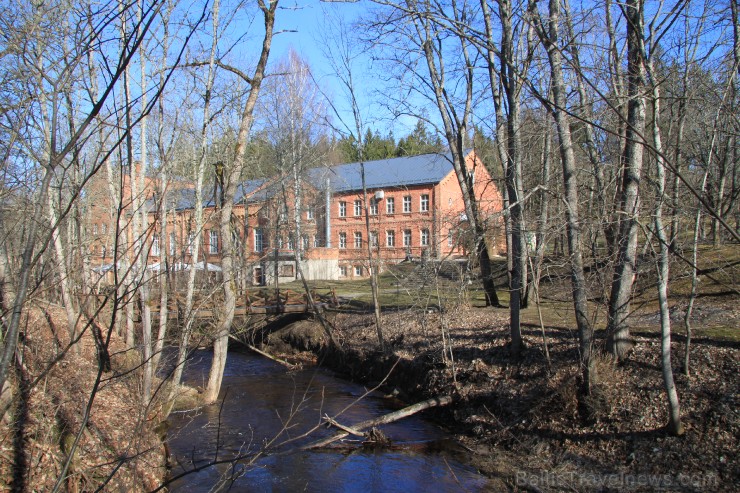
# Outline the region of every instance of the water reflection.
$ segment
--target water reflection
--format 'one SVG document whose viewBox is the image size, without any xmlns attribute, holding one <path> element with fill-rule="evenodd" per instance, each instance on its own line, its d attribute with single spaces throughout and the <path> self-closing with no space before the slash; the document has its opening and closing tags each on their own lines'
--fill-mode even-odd
<svg viewBox="0 0 740 493">
<path fill-rule="evenodd" d="M 189 474 L 172 485 L 171 491 L 188 492 L 212 491 L 215 485 L 228 478 L 224 486 L 232 486 L 232 491 L 279 492 L 387 492 L 440 491 L 486 491 L 486 480 L 472 469 L 443 453 L 380 449 L 376 450 L 350 446 L 335 450 L 310 451 L 262 457 L 247 467 L 245 461 L 235 464 L 227 461 L 236 456 L 251 456 L 278 435 L 274 443 L 291 442 L 277 450 L 291 449 L 336 431 L 322 426 L 308 437 L 302 436 L 321 423 L 326 414 L 348 425 L 390 412 L 387 401 L 375 394 L 359 399 L 366 392 L 362 387 L 334 377 L 331 373 L 318 369 L 288 371 L 275 363 L 254 355 L 231 351 L 228 358 L 222 393 L 223 402 L 196 412 L 172 415 L 169 442 L 171 452 L 178 465 L 172 471 L 177 474 L 217 460 L 226 462 Z M 446 435 L 441 430 L 415 415 L 399 422 L 383 426 L 381 431 L 397 445 L 444 440 Z M 198 352 L 187 368 L 183 379 L 192 386 L 206 381 L 210 362 L 210 352 Z"/>
</svg>

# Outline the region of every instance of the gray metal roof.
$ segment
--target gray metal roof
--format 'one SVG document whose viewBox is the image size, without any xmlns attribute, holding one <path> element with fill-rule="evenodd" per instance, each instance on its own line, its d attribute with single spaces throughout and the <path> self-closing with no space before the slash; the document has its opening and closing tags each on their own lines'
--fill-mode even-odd
<svg viewBox="0 0 740 493">
<path fill-rule="evenodd" d="M 364 163 L 366 188 L 370 189 L 387 188 L 400 188 L 415 185 L 438 183 L 453 170 L 450 154 L 438 154 L 434 153 L 408 157 L 391 158 L 382 160 L 368 161 Z M 317 168 L 309 171 L 309 178 L 317 188 L 324 188 L 328 178 L 332 192 L 342 192 L 358 190 L 362 190 L 361 171 L 360 163 L 349 163 L 326 168 Z"/>
<path fill-rule="evenodd" d="M 450 154 L 432 154 L 368 161 L 364 163 L 366 188 L 370 189 L 401 188 L 417 185 L 438 183 L 453 170 Z M 308 180 L 318 189 L 325 190 L 327 178 L 332 192 L 348 192 L 362 189 L 361 172 L 360 163 L 349 163 L 335 166 L 315 168 L 308 171 Z M 253 179 L 240 184 L 235 197 L 235 203 L 239 203 L 245 199 L 249 201 L 257 201 L 266 200 L 277 193 L 277 183 L 268 183 L 268 179 Z M 191 188 L 181 188 L 168 192 L 168 207 L 177 210 L 193 209 L 195 204 L 195 191 Z M 203 207 L 213 207 L 213 190 L 204 190 Z M 154 212 L 153 203 L 150 199 L 147 204 L 149 211 Z M 259 190 L 266 182 L 267 186 Z"/>
</svg>

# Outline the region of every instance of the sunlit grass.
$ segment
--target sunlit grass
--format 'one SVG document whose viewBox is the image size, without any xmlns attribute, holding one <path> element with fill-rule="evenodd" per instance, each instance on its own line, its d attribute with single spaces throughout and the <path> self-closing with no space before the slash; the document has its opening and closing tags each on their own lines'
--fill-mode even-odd
<svg viewBox="0 0 740 493">
<path fill-rule="evenodd" d="M 414 264 L 399 264 L 388 269 L 379 276 L 379 302 L 384 310 L 437 306 L 448 307 L 461 303 L 474 307 L 485 307 L 485 298 L 479 281 L 466 282 L 440 278 L 428 280 L 424 285 L 409 279 L 414 269 Z M 740 276 L 740 246 L 732 244 L 719 247 L 704 245 L 700 247 L 698 258 L 700 273 L 699 298 L 722 302 L 740 301 L 738 280 Z M 569 295 L 570 285 L 566 262 L 562 261 L 550 272 L 556 276 L 556 280 L 542 285 L 539 308 L 545 325 L 554 329 L 575 330 L 574 307 Z M 657 317 L 658 308 L 657 293 L 655 286 L 655 270 L 645 263 L 637 282 L 631 306 L 635 319 L 632 330 L 636 333 L 654 333 L 660 330 L 656 322 L 645 323 L 639 316 Z M 372 307 L 372 292 L 369 278 L 333 281 L 316 281 L 308 284 L 320 291 L 333 289 L 338 297 L 357 309 L 368 309 Z M 669 286 L 670 305 L 685 306 L 691 289 L 690 264 L 674 255 Z M 695 336 L 740 341 L 740 329 L 724 325 L 709 326 L 697 324 Z M 606 325 L 606 301 L 592 300 L 589 304 L 589 315 L 596 330 L 603 330 Z M 497 259 L 496 265 L 499 275 L 496 281 L 500 303 L 506 307 L 509 303 L 509 293 L 506 288 L 505 259 Z M 534 296 L 531 291 L 529 306 L 521 311 L 522 323 L 532 326 L 539 326 L 540 318 Z M 673 321 L 673 331 L 678 334 L 684 334 L 683 321 Z M 301 282 L 291 282 L 280 286 L 295 290 L 303 290 Z M 684 259 L 690 259 L 691 251 L 682 252 Z M 653 262 L 652 258 L 648 257 L 642 262 Z"/>
</svg>

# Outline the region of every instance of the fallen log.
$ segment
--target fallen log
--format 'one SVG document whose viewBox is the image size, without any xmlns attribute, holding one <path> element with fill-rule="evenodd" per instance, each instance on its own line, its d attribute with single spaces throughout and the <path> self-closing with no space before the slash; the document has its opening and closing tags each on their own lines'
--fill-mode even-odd
<svg viewBox="0 0 740 493">
<path fill-rule="evenodd" d="M 417 413 L 426 409 L 447 405 L 453 401 L 452 396 L 442 396 L 429 399 L 412 405 L 379 417 L 364 421 L 349 427 L 345 425 L 343 428 L 351 429 L 355 433 L 364 429 L 394 422 Z M 330 436 L 310 443 L 300 447 L 301 451 L 323 447 L 348 436 L 349 432 L 342 430 Z"/>
<path fill-rule="evenodd" d="M 244 345 L 249 349 L 257 353 L 290 369 L 297 369 L 301 366 L 292 364 L 289 362 L 276 357 L 259 349 L 254 346 L 243 341 L 236 337 L 232 334 L 230 334 L 229 337 L 234 340 Z"/>
</svg>

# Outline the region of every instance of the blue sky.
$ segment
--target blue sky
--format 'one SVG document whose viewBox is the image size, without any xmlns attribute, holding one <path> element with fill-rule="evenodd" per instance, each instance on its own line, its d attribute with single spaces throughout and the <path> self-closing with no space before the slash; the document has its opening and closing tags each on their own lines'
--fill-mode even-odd
<svg viewBox="0 0 740 493">
<path fill-rule="evenodd" d="M 348 105 L 341 95 L 341 88 L 332 75 L 332 69 L 322 50 L 323 35 L 322 24 L 326 22 L 325 14 L 341 16 L 346 22 L 352 22 L 368 10 L 369 2 L 360 1 L 350 2 L 338 0 L 330 1 L 308 0 L 289 0 L 281 2 L 276 18 L 276 30 L 279 34 L 274 37 L 271 58 L 273 63 L 285 58 L 291 48 L 309 63 L 323 90 L 335 95 L 334 103 L 346 110 Z M 377 105 L 372 104 L 372 91 L 377 88 L 371 82 L 376 79 L 363 70 L 369 71 L 370 60 L 359 60 L 357 67 L 365 94 L 358 94 L 366 127 L 379 131 L 383 134 L 392 129 L 397 138 L 410 132 L 416 121 L 391 122 Z M 351 116 L 345 114 L 344 119 L 351 121 Z"/>
</svg>

